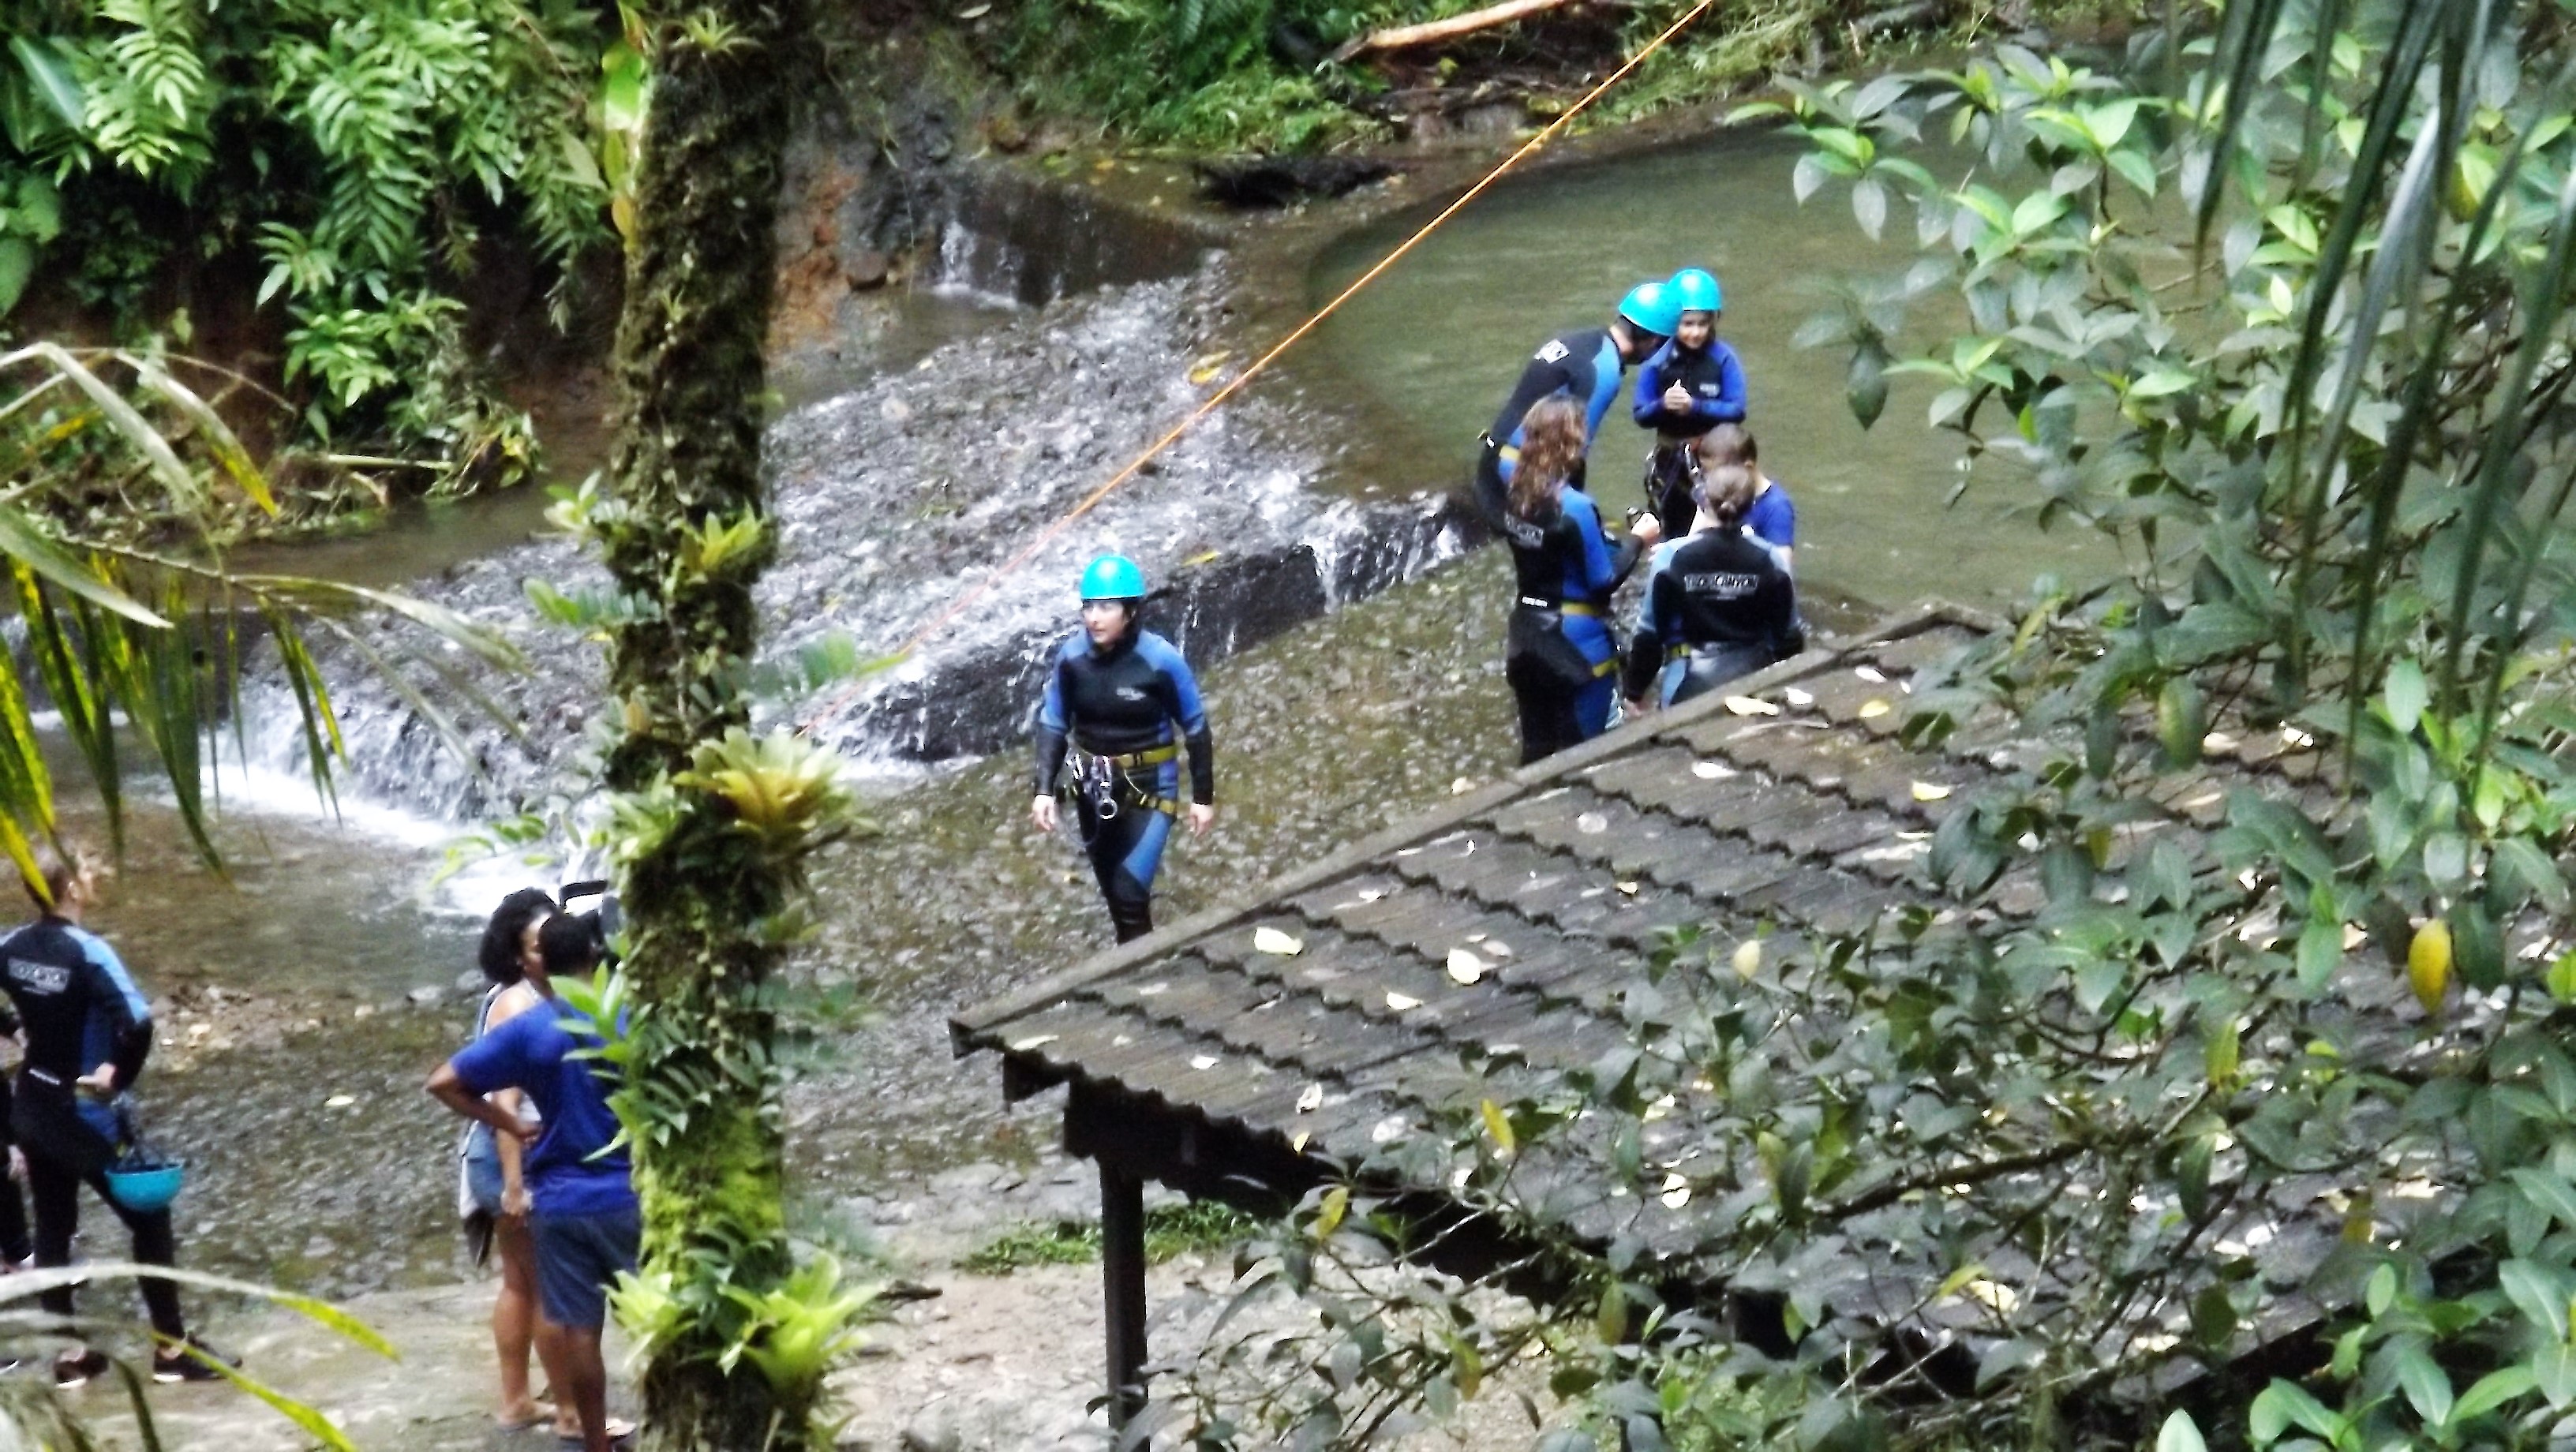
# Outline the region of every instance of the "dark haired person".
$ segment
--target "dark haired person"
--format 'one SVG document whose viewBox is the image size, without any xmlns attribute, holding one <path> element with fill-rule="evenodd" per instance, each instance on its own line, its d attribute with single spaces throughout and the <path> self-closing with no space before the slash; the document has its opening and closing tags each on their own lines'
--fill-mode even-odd
<svg viewBox="0 0 2576 1452">
<path fill-rule="evenodd" d="M 1786 657 L 1795 650 L 1795 588 L 1769 547 L 1745 529 L 1743 520 L 1754 499 L 1753 474 L 1738 464 L 1699 468 L 1695 491 L 1701 526 L 1690 535 L 1658 551 L 1651 566 L 1644 614 L 1631 644 L 1625 683 L 1630 701 L 1643 710 L 1651 701 L 1677 705 Z M 1705 458 L 1704 440 L 1694 452 Z"/>
<path fill-rule="evenodd" d="M 501 1282 L 492 1310 L 491 1327 L 499 1366 L 500 1404 L 495 1420 L 510 1429 L 532 1425 L 550 1414 L 531 1395 L 528 1368 L 531 1350 L 551 1352 L 551 1342 L 540 1345 L 537 1270 L 529 1223 L 531 1203 L 524 1178 L 522 1142 L 477 1122 L 468 1124 L 459 1149 L 463 1197 L 471 1207 L 466 1224 L 479 1264 L 488 1250 L 498 1251 Z M 480 1000 L 472 1037 L 476 1042 L 542 1001 L 526 970 L 543 967 L 538 944 L 540 927 L 557 910 L 555 900 L 541 889 L 525 888 L 508 894 L 485 924 L 476 961 L 489 985 Z M 489 1096 L 494 1105 L 534 1130 L 538 1121 L 533 1103 L 515 1089 L 502 1089 Z M 563 1407 L 555 1412 L 559 1431 L 567 1425 L 572 1411 Z"/>
<path fill-rule="evenodd" d="M 1689 532 L 1693 519 L 1692 485 L 1685 458 L 1692 441 L 1721 425 L 1739 423 L 1748 413 L 1745 373 L 1736 352 L 1715 333 L 1724 298 L 1717 278 L 1701 268 L 1679 271 L 1666 286 L 1666 296 L 1678 313 L 1672 338 L 1641 365 L 1631 405 L 1636 423 L 1657 432 L 1646 470 L 1646 504 L 1675 536 Z"/>
<path fill-rule="evenodd" d="M 1524 443 L 1523 424 L 1530 410 L 1545 398 L 1565 396 L 1578 404 L 1582 446 L 1586 449 L 1618 395 L 1626 370 L 1655 353 L 1673 332 L 1677 314 L 1662 282 L 1646 282 L 1627 292 L 1608 326 L 1580 329 L 1551 337 L 1537 349 L 1480 442 L 1476 479 L 1477 502 L 1489 518 L 1499 518 L 1507 506 L 1506 492 L 1517 471 Z M 1579 490 L 1584 486 L 1580 449 L 1575 467 L 1562 481 Z"/>
<path fill-rule="evenodd" d="M 153 1043 L 148 1006 L 113 948 L 80 925 L 100 893 L 96 874 L 77 852 L 38 849 L 39 879 L 26 883 L 41 916 L 0 942 L 0 981 L 26 1046 L 11 1106 L 11 1133 L 24 1155 L 34 1221 L 34 1256 L 39 1269 L 67 1266 L 78 1219 L 78 1188 L 86 1182 L 128 1227 L 137 1263 L 175 1265 L 175 1238 L 169 1209 L 130 1210 L 111 1194 L 107 1172 L 119 1152 L 129 1095 Z M 163 1278 L 138 1281 L 157 1343 L 151 1370 L 156 1382 L 219 1380 L 216 1364 L 239 1365 L 185 1331 L 175 1284 Z M 108 1371 L 106 1355 L 75 1342 L 58 1354 L 52 1367 L 57 1387 L 75 1388 Z M 64 1286 L 41 1294 L 45 1312 L 69 1323 L 74 1313 L 74 1291 Z"/>
<path fill-rule="evenodd" d="M 560 912 L 546 920 L 538 933 L 539 956 L 524 970 L 540 1001 L 466 1047 L 432 1074 L 426 1091 L 457 1114 L 522 1142 L 531 1204 L 531 1231 L 543 1324 L 538 1333 L 541 1352 L 575 1411 L 585 1452 L 604 1452 L 631 1429 L 612 1426 L 606 1412 L 606 1372 L 601 1347 L 608 1292 L 619 1274 L 634 1269 L 640 1240 L 640 1214 L 627 1149 L 616 1145 L 619 1127 L 607 1101 L 614 1088 L 601 1061 L 582 1053 L 603 1041 L 553 993 L 554 977 L 587 973 L 598 963 L 598 944 L 589 922 Z M 543 1121 L 534 1132 L 486 1096 L 511 1088 L 535 1100 Z"/>
<path fill-rule="evenodd" d="M 1072 793 L 1082 840 L 1120 943 L 1151 932 L 1150 891 L 1180 803 L 1179 758 L 1186 752 L 1193 786 L 1187 809 L 1192 835 L 1203 835 L 1214 822 L 1211 732 L 1193 674 L 1179 651 L 1160 635 L 1141 629 L 1140 614 L 1146 590 L 1142 571 L 1123 555 L 1103 555 L 1086 567 L 1080 589 L 1082 628 L 1068 636 L 1053 655 L 1038 713 L 1031 821 L 1040 832 L 1056 831 L 1059 788 Z M 1070 782 L 1062 780 L 1069 753 L 1074 770 Z"/>
<path fill-rule="evenodd" d="M 1524 443 L 1499 527 L 1512 548 L 1518 599 L 1509 623 L 1504 674 L 1516 700 L 1525 765 L 1597 735 L 1606 728 L 1614 698 L 1617 655 L 1608 617 L 1612 596 L 1634 567 L 1641 549 L 1661 538 L 1657 518 L 1644 514 L 1613 547 L 1591 498 L 1571 485 L 1585 443 L 1583 415 L 1576 401 L 1558 395 L 1532 406 L 1520 430 Z"/>
</svg>

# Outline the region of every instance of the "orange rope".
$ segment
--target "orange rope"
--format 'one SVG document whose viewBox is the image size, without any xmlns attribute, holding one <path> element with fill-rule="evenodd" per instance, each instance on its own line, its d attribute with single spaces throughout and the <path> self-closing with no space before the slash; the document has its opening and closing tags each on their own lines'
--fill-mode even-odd
<svg viewBox="0 0 2576 1452">
<path fill-rule="evenodd" d="M 1558 136 L 1574 119 L 1715 5 L 1718 0 L 1702 0 L 1449 205 L 1101 485 L 1096 488 L 981 581 L 960 594 L 908 638 L 891 659 L 909 657 L 927 638 L 968 609 L 1178 440 L 1195 425 L 1247 386 L 1252 380 L 1518 165 Z M 799 735 L 808 735 L 839 716 L 866 683 L 854 682 L 798 727 Z"/>
</svg>

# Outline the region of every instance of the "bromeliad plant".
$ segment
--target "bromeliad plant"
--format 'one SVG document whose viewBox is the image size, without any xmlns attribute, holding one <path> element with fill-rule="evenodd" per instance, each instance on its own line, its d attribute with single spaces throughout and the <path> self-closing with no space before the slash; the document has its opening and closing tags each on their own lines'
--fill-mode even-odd
<svg viewBox="0 0 2576 1452">
<path fill-rule="evenodd" d="M 1865 230 L 1906 225 L 1935 267 L 1825 325 L 1850 351 L 1854 411 L 1875 418 L 1894 380 L 1932 379 L 1927 421 L 1960 437 L 1971 497 L 2006 490 L 2050 525 L 2085 525 L 2120 546 L 2124 570 L 2101 585 L 2043 584 L 2018 623 L 1913 683 L 1909 745 L 2024 746 L 2025 771 L 1952 813 L 1930 843 L 1921 906 L 1875 932 L 1768 954 L 1734 930 L 1673 941 L 1623 996 L 1634 1046 L 1577 1075 L 1492 1070 L 1492 1099 L 1315 1196 L 1256 1276 L 1325 1299 L 1314 1337 L 1228 1342 L 1219 1365 L 1265 1372 L 1255 1395 L 1197 1406 L 1200 1444 L 1354 1445 L 1396 1413 L 1454 1402 L 1506 1360 L 1543 1358 L 1564 1408 L 1545 1446 L 2499 1449 L 2557 1445 L 2576 1416 L 2576 1056 L 2576 935 L 2567 926 L 2576 592 L 2563 513 L 2576 475 L 2565 393 L 2576 378 L 2576 51 L 2566 7 L 2493 0 L 2253 0 L 2228 7 L 2214 41 L 2150 34 L 2117 73 L 2009 48 L 1955 70 L 1790 91 L 1776 113 L 1812 143 L 1800 194 L 1844 186 Z M 1390 1284 L 1383 1264 L 1421 1232 L 1365 1186 L 1430 1175 L 1526 1235 L 1559 1290 L 1533 1308 Z M 1570 1163 L 1639 1201 L 1712 1206 L 1697 1273 L 1778 1306 L 1768 1331 L 1692 1315 L 1641 1244 L 1577 1245 L 1540 1192 Z M 1937 1341 L 1842 1305 L 1828 1289 L 1857 1254 L 1956 1330 Z M 1967 322 L 1926 348 L 1891 314 L 1947 277 Z M 2032 912 L 1979 915 L 2000 882 L 2037 895 Z"/>
</svg>

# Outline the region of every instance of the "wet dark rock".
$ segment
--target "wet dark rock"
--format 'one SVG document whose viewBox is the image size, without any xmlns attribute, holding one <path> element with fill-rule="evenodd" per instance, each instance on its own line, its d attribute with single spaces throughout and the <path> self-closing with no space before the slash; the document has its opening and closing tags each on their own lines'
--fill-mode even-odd
<svg viewBox="0 0 2576 1452">
<path fill-rule="evenodd" d="M 1340 155 L 1254 155 L 1193 163 L 1203 196 L 1222 205 L 1239 208 L 1276 208 L 1313 197 L 1338 197 L 1394 174 L 1396 168 L 1381 159 Z"/>
</svg>

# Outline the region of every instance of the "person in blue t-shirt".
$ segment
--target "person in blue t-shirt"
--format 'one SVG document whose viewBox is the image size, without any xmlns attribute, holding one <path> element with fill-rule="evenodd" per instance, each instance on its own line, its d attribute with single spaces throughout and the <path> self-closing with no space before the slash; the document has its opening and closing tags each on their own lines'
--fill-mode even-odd
<svg viewBox="0 0 2576 1452">
<path fill-rule="evenodd" d="M 460 1050 L 431 1076 L 426 1090 L 452 1111 L 526 1144 L 522 1170 L 532 1203 L 531 1226 L 544 1324 L 538 1336 L 554 1341 L 554 1353 L 543 1358 L 566 1378 L 587 1452 L 606 1452 L 627 1428 L 612 1427 L 605 1412 L 606 1376 L 601 1344 L 608 1291 L 620 1273 L 635 1269 L 640 1241 L 640 1212 L 627 1151 L 616 1143 L 620 1127 L 606 1100 L 614 1088 L 600 1061 L 579 1051 L 599 1048 L 602 1039 L 554 994 L 554 975 L 587 973 L 599 960 L 592 923 L 576 915 L 557 914 L 539 928 L 537 961 L 525 975 L 542 1000 Z M 484 1096 L 513 1088 L 535 1102 L 542 1120 L 533 1130 Z"/>
</svg>

